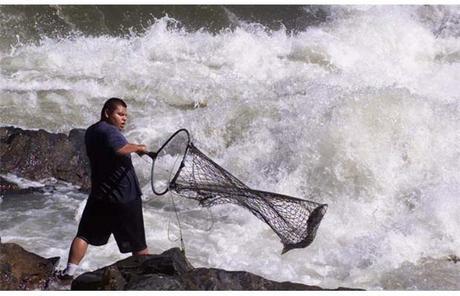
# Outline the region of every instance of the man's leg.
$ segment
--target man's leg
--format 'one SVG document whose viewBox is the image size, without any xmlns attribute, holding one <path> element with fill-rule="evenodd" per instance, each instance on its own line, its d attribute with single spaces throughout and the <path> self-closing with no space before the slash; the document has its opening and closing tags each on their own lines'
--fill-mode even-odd
<svg viewBox="0 0 460 296">
<path fill-rule="evenodd" d="M 73 263 L 71 264 L 79 265 L 79 264 L 85 255 L 88 247 L 88 243 L 84 240 L 78 237 L 75 237 L 72 243 L 69 253 L 68 259 L 68 263 Z"/>
<path fill-rule="evenodd" d="M 73 240 L 69 251 L 67 267 L 63 270 L 58 272 L 57 277 L 64 280 L 67 279 L 72 279 L 74 275 L 78 268 L 79 264 L 85 255 L 88 247 L 88 243 L 84 240 L 76 236 Z"/>
</svg>

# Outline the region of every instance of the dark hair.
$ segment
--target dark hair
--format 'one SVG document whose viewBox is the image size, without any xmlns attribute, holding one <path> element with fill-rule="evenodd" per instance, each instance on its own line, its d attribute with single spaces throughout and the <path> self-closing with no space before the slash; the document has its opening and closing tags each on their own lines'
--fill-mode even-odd
<svg viewBox="0 0 460 296">
<path fill-rule="evenodd" d="M 103 121 L 107 120 L 104 115 L 106 111 L 108 113 L 106 114 L 111 114 L 117 107 L 121 105 L 122 106 L 126 108 L 127 108 L 127 105 L 122 99 L 113 97 L 109 99 L 105 102 L 101 111 L 101 120 L 103 120 Z"/>
</svg>

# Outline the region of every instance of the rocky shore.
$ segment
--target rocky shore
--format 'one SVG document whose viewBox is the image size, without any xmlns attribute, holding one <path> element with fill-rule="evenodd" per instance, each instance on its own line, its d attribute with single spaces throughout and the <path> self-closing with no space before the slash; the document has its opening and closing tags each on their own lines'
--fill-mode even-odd
<svg viewBox="0 0 460 296">
<path fill-rule="evenodd" d="M 44 258 L 36 254 L 29 252 L 15 243 L 4 243 L 0 242 L 0 290 L 63 290 L 67 289 L 76 290 L 328 290 L 317 286 L 313 286 L 290 282 L 280 282 L 272 281 L 251 273 L 243 271 L 227 271 L 222 269 L 208 268 L 196 268 L 191 265 L 185 255 L 177 248 L 170 249 L 160 254 L 141 256 L 132 256 L 97 270 L 81 274 L 72 281 L 61 281 L 53 275 L 60 258 Z M 334 290 L 357 290 L 340 287 Z"/>
</svg>

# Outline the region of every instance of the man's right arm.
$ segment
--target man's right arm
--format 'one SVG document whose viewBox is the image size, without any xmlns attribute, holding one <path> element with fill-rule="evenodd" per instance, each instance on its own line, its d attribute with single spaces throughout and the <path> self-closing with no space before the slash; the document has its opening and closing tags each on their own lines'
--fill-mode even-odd
<svg viewBox="0 0 460 296">
<path fill-rule="evenodd" d="M 144 154 L 147 152 L 146 147 L 145 145 L 134 144 L 128 143 L 116 151 L 117 154 L 122 155 L 127 155 L 134 152 L 140 155 Z"/>
</svg>

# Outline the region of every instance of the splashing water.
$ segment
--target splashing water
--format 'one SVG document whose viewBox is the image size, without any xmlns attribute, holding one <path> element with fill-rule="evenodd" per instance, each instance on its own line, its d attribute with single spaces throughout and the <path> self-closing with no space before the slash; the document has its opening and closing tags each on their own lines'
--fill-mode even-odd
<svg viewBox="0 0 460 296">
<path fill-rule="evenodd" d="M 188 30 L 175 19 L 167 16 L 153 20 L 145 31 L 123 35 L 75 33 L 65 37 L 42 35 L 32 42 L 20 38 L 10 42 L 0 53 L 0 124 L 33 129 L 43 128 L 53 132 L 67 132 L 73 128 L 85 128 L 95 121 L 105 99 L 114 95 L 127 100 L 130 119 L 125 134 L 130 142 L 146 143 L 153 151 L 175 130 L 184 127 L 190 130 L 196 144 L 218 163 L 251 187 L 305 198 L 329 204 L 328 211 L 311 246 L 279 256 L 281 245 L 269 228 L 247 212 L 235 206 L 219 206 L 212 209 L 215 221 L 211 231 L 206 231 L 212 222 L 209 214 L 191 202 L 176 198 L 183 224 L 187 253 L 194 265 L 249 271 L 277 281 L 289 280 L 328 287 L 347 286 L 371 289 L 460 289 L 460 266 L 445 259 L 460 250 L 460 206 L 457 200 L 460 193 L 460 40 L 460 10 L 458 6 L 342 6 L 327 8 L 325 18 L 297 30 L 283 27 L 273 30 L 260 23 L 249 23 L 237 14 L 237 26 L 213 32 L 205 29 Z M 3 241 L 14 241 L 43 256 L 61 256 L 65 261 L 86 197 L 69 185 L 59 185 L 46 192 L 25 197 L 5 196 L 0 204 L 0 228 Z M 169 198 L 155 198 L 149 187 L 150 164 L 134 155 L 133 161 L 143 186 L 145 224 L 150 251 L 155 254 L 178 244 L 167 238 L 178 231 L 175 223 L 168 225 L 173 213 Z M 112 238 L 107 246 L 90 249 L 82 266 L 82 270 L 92 270 L 122 258 Z"/>
</svg>

